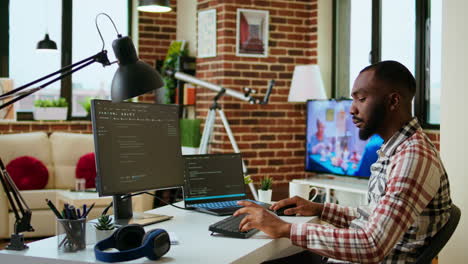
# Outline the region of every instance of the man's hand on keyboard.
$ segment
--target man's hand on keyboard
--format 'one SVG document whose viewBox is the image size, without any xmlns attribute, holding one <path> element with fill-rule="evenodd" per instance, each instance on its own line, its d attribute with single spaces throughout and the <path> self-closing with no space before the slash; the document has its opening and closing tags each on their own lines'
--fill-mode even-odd
<svg viewBox="0 0 468 264">
<path fill-rule="evenodd" d="M 242 214 L 248 214 L 241 222 L 239 227 L 240 231 L 247 231 L 254 228 L 258 229 L 262 231 L 273 238 L 287 237 L 289 239 L 290 233 L 291 224 L 284 221 L 275 215 L 271 213 L 259 205 L 252 202 L 246 201 L 239 201 L 238 204 L 245 207 L 238 210 L 233 214 L 236 216 Z"/>
</svg>

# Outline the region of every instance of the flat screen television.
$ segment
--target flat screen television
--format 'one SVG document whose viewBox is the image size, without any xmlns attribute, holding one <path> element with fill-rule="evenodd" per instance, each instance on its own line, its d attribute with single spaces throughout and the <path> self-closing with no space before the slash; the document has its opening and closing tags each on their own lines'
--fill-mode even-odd
<svg viewBox="0 0 468 264">
<path fill-rule="evenodd" d="M 370 167 L 377 159 L 377 151 L 384 141 L 377 135 L 373 135 L 367 140 L 361 140 L 359 137 L 359 129 L 354 125 L 350 111 L 352 100 L 308 100 L 307 105 L 306 146 L 305 170 L 312 172 L 349 176 L 361 178 L 368 178 L 370 175 Z"/>
</svg>

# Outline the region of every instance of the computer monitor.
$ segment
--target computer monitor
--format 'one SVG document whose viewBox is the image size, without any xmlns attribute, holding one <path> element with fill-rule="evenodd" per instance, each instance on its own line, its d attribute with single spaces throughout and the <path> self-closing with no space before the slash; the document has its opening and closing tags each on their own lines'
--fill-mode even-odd
<svg viewBox="0 0 468 264">
<path fill-rule="evenodd" d="M 354 125 L 350 111 L 352 100 L 331 100 L 311 100 L 307 101 L 306 151 L 305 166 L 306 171 L 349 176 L 360 178 L 368 178 L 370 175 L 370 167 L 377 159 L 377 151 L 380 147 L 383 141 L 378 135 L 374 135 L 366 141 L 359 138 L 359 129 Z"/>
<path fill-rule="evenodd" d="M 114 222 L 118 224 L 124 224 L 136 222 L 132 209 L 131 199 L 127 194 L 143 191 L 183 186 L 184 180 L 183 162 L 180 141 L 178 107 L 174 105 L 151 104 L 127 102 L 116 103 L 105 100 L 92 100 L 91 109 L 94 138 L 97 174 L 96 181 L 97 190 L 100 196 L 113 196 L 114 210 Z M 143 224 L 167 219 L 149 220 L 145 215 L 139 222 Z"/>
</svg>

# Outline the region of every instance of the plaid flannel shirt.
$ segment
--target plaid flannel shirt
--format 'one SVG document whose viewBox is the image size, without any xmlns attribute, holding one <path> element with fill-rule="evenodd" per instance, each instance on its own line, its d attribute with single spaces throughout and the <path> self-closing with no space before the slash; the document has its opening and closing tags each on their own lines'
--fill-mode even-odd
<svg viewBox="0 0 468 264">
<path fill-rule="evenodd" d="M 369 180 L 368 205 L 357 208 L 343 207 L 336 204 L 325 203 L 321 218 L 336 227 L 332 227 L 315 224 L 292 224 L 290 238 L 294 244 L 308 249 L 316 253 L 329 258 L 329 262 L 339 261 L 358 263 L 413 263 L 429 240 L 447 222 L 452 202 L 450 198 L 449 185 L 446 172 L 435 147 L 423 132 L 416 117 L 404 126 L 384 144 L 378 152 L 379 159 L 371 166 L 371 176 Z"/>
</svg>

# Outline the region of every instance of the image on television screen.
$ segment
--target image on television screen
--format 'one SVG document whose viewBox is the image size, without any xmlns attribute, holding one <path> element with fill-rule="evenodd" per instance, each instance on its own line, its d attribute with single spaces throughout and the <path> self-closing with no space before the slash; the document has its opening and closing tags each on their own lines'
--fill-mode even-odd
<svg viewBox="0 0 468 264">
<path fill-rule="evenodd" d="M 308 100 L 307 106 L 306 147 L 306 156 L 305 165 L 306 171 L 361 177 L 370 177 L 370 166 L 378 159 L 377 152 L 384 140 L 377 135 L 372 136 L 367 140 L 361 140 L 359 137 L 359 129 L 354 125 L 350 111 L 352 100 Z"/>
</svg>

